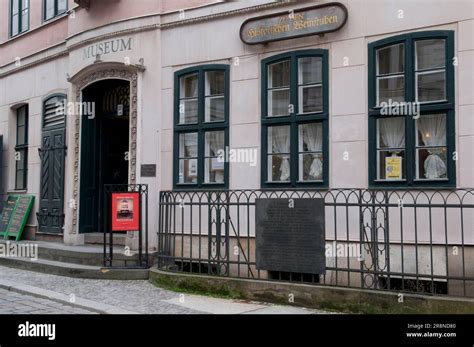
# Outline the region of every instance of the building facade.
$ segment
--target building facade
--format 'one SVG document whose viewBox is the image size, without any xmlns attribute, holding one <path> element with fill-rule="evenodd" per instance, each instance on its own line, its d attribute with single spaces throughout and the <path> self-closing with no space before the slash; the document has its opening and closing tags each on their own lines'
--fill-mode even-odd
<svg viewBox="0 0 474 347">
<path fill-rule="evenodd" d="M 156 247 L 159 222 L 159 191 L 265 190 L 395 189 L 402 192 L 474 188 L 474 3 L 470 0 L 401 1 L 341 0 L 336 4 L 325 1 L 219 1 L 193 0 L 131 1 L 1 0 L 0 55 L 0 131 L 3 135 L 2 193 L 34 194 L 35 205 L 27 225 L 27 239 L 54 238 L 67 244 L 83 244 L 88 233 L 100 232 L 103 184 L 149 184 L 148 225 L 151 247 Z M 474 241 L 472 208 L 454 228 L 448 240 L 441 228 L 422 241 L 439 243 L 441 247 L 462 242 L 456 228 L 465 228 L 462 243 L 470 246 Z M 299 10 L 316 7 L 319 12 L 335 5 L 343 19 L 330 12 L 310 20 Z"/>
</svg>

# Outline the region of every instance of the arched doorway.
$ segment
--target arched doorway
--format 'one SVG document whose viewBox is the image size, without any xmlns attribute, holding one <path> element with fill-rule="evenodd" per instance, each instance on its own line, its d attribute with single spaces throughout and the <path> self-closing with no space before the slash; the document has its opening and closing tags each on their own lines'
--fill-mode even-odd
<svg viewBox="0 0 474 347">
<path fill-rule="evenodd" d="M 104 193 L 103 188 L 105 184 L 129 184 L 130 117 L 130 81 L 118 79 L 106 79 L 92 83 L 82 90 L 82 108 L 88 112 L 82 112 L 80 160 L 80 194 L 79 233 L 101 232 L 104 201 L 103 200 Z"/>
<path fill-rule="evenodd" d="M 129 144 L 128 179 L 128 184 L 135 184 L 136 178 L 137 138 L 138 134 L 137 130 L 138 116 L 137 106 L 138 92 L 138 73 L 145 70 L 131 65 L 115 62 L 100 62 L 88 66 L 67 80 L 72 84 L 71 95 L 73 95 L 72 100 L 76 106 L 83 103 L 83 92 L 96 83 L 108 80 L 118 80 L 123 81 L 129 84 L 129 100 L 130 104 L 129 115 Z M 69 138 L 68 143 L 71 155 L 67 157 L 67 171 L 66 175 L 72 175 L 72 184 L 68 184 L 65 188 L 68 211 L 73 212 L 65 214 L 65 242 L 73 244 L 80 244 L 84 242 L 84 237 L 81 237 L 80 230 L 80 220 L 81 208 L 90 209 L 82 201 L 80 194 L 82 181 L 81 172 L 82 163 L 81 156 L 81 148 L 83 141 L 89 143 L 87 139 L 82 137 L 82 127 L 88 116 L 82 116 L 80 112 L 74 112 L 74 116 L 71 120 L 68 130 Z M 82 230 L 88 233 L 93 231 L 91 227 Z M 97 205 L 95 213 L 99 213 Z"/>
</svg>

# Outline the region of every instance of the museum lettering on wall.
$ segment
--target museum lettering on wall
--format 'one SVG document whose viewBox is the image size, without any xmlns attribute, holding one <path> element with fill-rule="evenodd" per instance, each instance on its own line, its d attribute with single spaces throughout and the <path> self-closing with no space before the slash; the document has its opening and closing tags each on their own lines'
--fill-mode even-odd
<svg viewBox="0 0 474 347">
<path fill-rule="evenodd" d="M 127 38 L 120 38 L 98 43 L 93 45 L 88 46 L 83 49 L 83 60 L 93 58 L 97 56 L 102 56 L 114 53 L 132 50 L 132 42 L 133 42 L 131 37 Z"/>
</svg>

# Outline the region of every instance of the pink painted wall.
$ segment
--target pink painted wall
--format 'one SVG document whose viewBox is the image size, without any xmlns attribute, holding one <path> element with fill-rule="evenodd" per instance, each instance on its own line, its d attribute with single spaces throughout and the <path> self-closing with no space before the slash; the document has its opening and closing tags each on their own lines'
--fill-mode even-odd
<svg viewBox="0 0 474 347">
<path fill-rule="evenodd" d="M 13 62 L 16 57 L 24 57 L 62 42 L 69 36 L 104 25 L 125 19 L 195 7 L 218 2 L 217 0 L 91 0 L 90 10 L 76 9 L 75 18 L 65 17 L 44 23 L 42 21 L 42 0 L 30 0 L 30 27 L 29 31 L 13 39 L 9 39 L 9 0 L 0 0 L 0 66 Z M 69 0 L 69 10 L 76 7 L 74 0 Z"/>
<path fill-rule="evenodd" d="M 161 1 L 162 5 L 162 9 L 161 12 L 163 13 L 168 12 L 175 11 L 188 8 L 200 6 L 211 3 L 214 3 L 218 1 L 216 0 L 163 0 Z"/>
</svg>

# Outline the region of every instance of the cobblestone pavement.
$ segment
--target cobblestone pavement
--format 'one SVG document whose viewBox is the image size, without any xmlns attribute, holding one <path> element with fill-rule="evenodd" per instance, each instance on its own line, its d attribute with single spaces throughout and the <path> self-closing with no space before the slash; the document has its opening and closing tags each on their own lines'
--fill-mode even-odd
<svg viewBox="0 0 474 347">
<path fill-rule="evenodd" d="M 69 305 L 66 305 L 53 301 L 13 292 L 4 289 L 0 289 L 0 314 L 93 314 L 93 312 L 83 309 L 73 307 Z"/>
<path fill-rule="evenodd" d="M 189 314 L 212 313 L 281 313 L 314 314 L 327 312 L 296 307 L 274 305 L 225 299 L 220 299 L 194 295 L 183 294 L 158 288 L 147 281 L 122 281 L 82 279 L 65 277 L 14 269 L 0 266 L 0 279 L 64 294 L 69 296 L 73 294 L 75 297 L 85 299 L 142 314 Z M 15 298 L 15 295 L 4 295 L 12 293 L 0 291 L 0 303 L 9 299 L 3 298 Z M 75 313 L 88 313 L 86 312 L 71 312 Z M 59 308 L 51 308 L 52 311 Z M 50 310 L 45 308 L 46 312 Z"/>
</svg>

